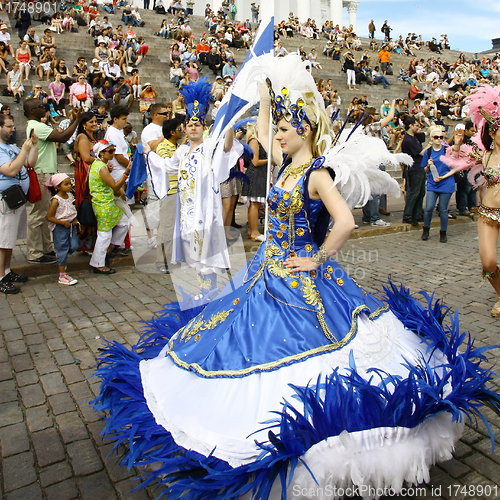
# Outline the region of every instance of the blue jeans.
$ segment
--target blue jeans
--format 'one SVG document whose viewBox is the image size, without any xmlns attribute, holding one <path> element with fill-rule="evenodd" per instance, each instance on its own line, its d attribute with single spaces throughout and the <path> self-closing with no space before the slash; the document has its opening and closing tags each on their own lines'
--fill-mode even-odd
<svg viewBox="0 0 500 500">
<path fill-rule="evenodd" d="M 373 78 L 373 81 L 376 83 L 382 82 L 384 89 L 389 85 L 389 83 L 385 77 L 386 76 L 381 75 Z"/>
<path fill-rule="evenodd" d="M 379 210 L 380 199 L 380 195 L 375 195 L 372 200 L 369 200 L 363 207 L 363 216 L 362 218 L 363 222 L 373 223 L 380 219 Z"/>
<path fill-rule="evenodd" d="M 114 14 L 115 12 L 115 7 L 111 4 L 104 4 L 103 7 L 104 10 L 111 14 Z"/>
<path fill-rule="evenodd" d="M 427 191 L 426 203 L 424 215 L 424 227 L 430 227 L 431 222 L 436 203 L 439 198 L 438 210 L 439 209 L 441 231 L 446 231 L 448 226 L 448 207 L 450 199 L 451 199 L 452 193 L 440 193 L 431 191 Z"/>
<path fill-rule="evenodd" d="M 456 183 L 457 188 L 456 193 L 456 201 L 458 212 L 461 214 L 463 214 L 471 209 L 471 208 L 476 206 L 476 191 L 469 182 L 467 178 L 467 174 L 462 172 L 462 175 L 460 175 Z"/>
<path fill-rule="evenodd" d="M 78 250 L 80 243 L 78 239 L 76 227 L 67 228 L 60 224 L 56 224 L 52 232 L 54 248 L 57 258 L 57 264 L 62 267 L 66 264 L 68 255 Z"/>
</svg>

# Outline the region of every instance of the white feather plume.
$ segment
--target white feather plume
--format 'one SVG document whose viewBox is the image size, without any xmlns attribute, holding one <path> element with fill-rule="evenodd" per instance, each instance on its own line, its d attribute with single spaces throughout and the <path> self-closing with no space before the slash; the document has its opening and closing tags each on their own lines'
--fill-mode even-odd
<svg viewBox="0 0 500 500">
<path fill-rule="evenodd" d="M 366 136 L 360 128 L 355 130 L 351 137 L 347 140 L 351 130 L 344 130 L 336 144 L 324 153 L 325 159 L 325 166 L 332 168 L 336 175 L 335 184 L 351 209 L 358 204 L 364 205 L 373 195 L 386 194 L 396 197 L 400 197 L 400 190 L 398 182 L 387 173 L 379 169 L 379 165 L 384 165 L 387 171 L 399 171 L 401 163 L 407 165 L 411 165 L 413 161 L 408 154 L 393 154 L 388 151 L 383 141 L 374 137 Z"/>
<path fill-rule="evenodd" d="M 399 185 L 389 174 L 380 170 L 379 166 L 383 164 L 388 171 L 399 171 L 401 163 L 411 166 L 412 160 L 408 154 L 390 154 L 382 140 L 365 135 L 360 126 L 347 140 L 352 131 L 346 128 L 332 148 L 332 137 L 326 136 L 319 139 L 328 142 L 324 155 L 326 159 L 325 166 L 331 167 L 336 173 L 335 184 L 351 208 L 358 204 L 365 204 L 372 195 L 389 194 L 396 197 L 400 195 Z M 309 103 L 314 102 L 318 108 L 324 109 L 324 101 L 311 74 L 306 68 L 306 64 L 298 54 L 290 54 L 284 57 L 275 57 L 270 53 L 250 60 L 238 74 L 233 84 L 235 93 L 249 103 L 231 119 L 230 127 L 247 111 L 249 107 L 259 101 L 259 88 L 269 77 L 275 94 L 280 94 L 283 87 L 288 88 L 290 100 L 294 103 L 300 95 Z"/>
</svg>

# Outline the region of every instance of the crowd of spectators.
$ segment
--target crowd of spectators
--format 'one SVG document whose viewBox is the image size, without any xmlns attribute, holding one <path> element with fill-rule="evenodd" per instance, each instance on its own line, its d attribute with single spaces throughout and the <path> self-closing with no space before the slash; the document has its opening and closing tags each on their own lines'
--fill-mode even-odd
<svg viewBox="0 0 500 500">
<path fill-rule="evenodd" d="M 37 100 L 45 107 L 46 116 L 41 120 L 62 134 L 70 124 L 73 113 L 87 112 L 86 122 L 93 126 L 92 116 L 96 118 L 95 126 L 89 134 L 96 140 L 105 138 L 108 127 L 108 112 L 116 108 L 121 110 L 120 120 L 130 139 L 129 147 L 133 150 L 137 136 L 125 119 L 136 100 L 145 126 L 156 120 L 182 119 L 185 114 L 183 96 L 178 90 L 205 72 L 215 79 L 212 87 L 213 119 L 238 70 L 235 54 L 251 46 L 256 31 L 259 12 L 255 2 L 251 4 L 252 20 L 238 21 L 234 0 L 224 1 L 216 13 L 207 3 L 204 20 L 205 32 L 195 36 L 189 20 L 193 2 L 188 2 L 186 7 L 178 0 L 167 2 L 156 0 L 153 9 L 160 15 L 170 15 L 161 19 L 155 35 L 164 39 L 170 67 L 169 80 L 177 97 L 169 104 L 151 82 L 142 83 L 139 66 L 148 53 L 149 48 L 144 37 L 135 34 L 145 25 L 139 9 L 122 0 L 106 3 L 98 7 L 95 1 L 71 3 L 61 0 L 60 11 L 51 15 L 41 37 L 25 20 L 18 45 L 11 41 L 7 25 L 0 25 L 0 70 L 6 73 L 7 95 L 13 95 L 18 103 L 21 98 Z M 426 42 L 413 33 L 393 40 L 387 20 L 382 27 L 384 41 L 376 41 L 374 22 L 369 23 L 369 43 L 364 45 L 352 26 L 341 28 L 328 21 L 319 28 L 312 18 L 302 23 L 291 12 L 288 19 L 279 23 L 275 31 L 275 55 L 280 58 L 294 49 L 308 63 L 324 102 L 334 130 L 338 130 L 344 120 L 355 123 L 364 113 L 388 122 L 380 131 L 380 135 L 390 149 L 396 152 L 403 150 L 403 143 L 408 134 L 407 121 L 412 118 L 424 130 L 432 126 L 450 127 L 450 121 L 463 119 L 464 99 L 475 86 L 483 81 L 497 82 L 499 78 L 500 56 L 467 59 L 462 53 L 456 61 L 448 62 L 446 56 L 449 45 L 446 35 Z M 339 61 L 338 69 L 346 73 L 348 88 L 356 91 L 360 85 L 382 85 L 386 90 L 398 79 L 408 84 L 408 95 L 398 99 L 369 104 L 366 94 L 352 99 L 344 113 L 341 96 L 347 88 L 333 88 L 332 79 L 323 79 L 326 59 Z M 79 29 L 87 30 L 95 45 L 92 55 L 80 53 L 69 65 L 58 54 L 58 45 L 63 43 L 67 33 Z M 60 146 L 70 162 L 79 161 L 77 133 Z M 315 47 L 306 51 L 298 41 L 299 49 L 289 47 L 293 39 L 325 40 L 324 48 L 317 53 Z M 407 56 L 409 62 L 401 64 L 396 73 L 391 60 L 395 54 Z M 160 114 L 155 104 L 158 98 L 162 101 Z M 41 87 L 44 80 L 49 83 L 47 92 Z M 423 48 L 428 48 L 432 53 L 423 57 Z M 144 0 L 144 8 L 149 8 L 149 0 Z M 114 16 L 101 15 L 101 9 Z M 252 237 L 260 236 L 252 229 Z M 9 70 L 9 55 L 13 60 Z M 50 258 L 43 254 L 39 259 Z"/>
</svg>

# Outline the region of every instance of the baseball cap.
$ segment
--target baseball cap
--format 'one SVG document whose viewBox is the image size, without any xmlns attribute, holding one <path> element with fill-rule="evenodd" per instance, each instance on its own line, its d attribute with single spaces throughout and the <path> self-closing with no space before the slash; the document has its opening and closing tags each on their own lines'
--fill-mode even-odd
<svg viewBox="0 0 500 500">
<path fill-rule="evenodd" d="M 95 145 L 94 144 L 93 151 L 97 157 L 98 156 L 100 152 L 112 146 L 114 147 L 115 146 L 113 143 L 103 139 L 103 140 L 98 141 Z"/>
</svg>

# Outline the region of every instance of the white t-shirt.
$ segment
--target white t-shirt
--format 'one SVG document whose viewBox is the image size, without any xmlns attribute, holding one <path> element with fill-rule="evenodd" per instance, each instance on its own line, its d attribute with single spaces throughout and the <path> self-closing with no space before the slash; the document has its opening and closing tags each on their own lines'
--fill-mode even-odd
<svg viewBox="0 0 500 500">
<path fill-rule="evenodd" d="M 8 32 L 2 33 L 0 30 L 0 42 L 4 42 L 7 46 L 10 42 L 10 38 L 11 38 L 9 33 Z"/>
<path fill-rule="evenodd" d="M 126 139 L 130 146 L 132 143 L 133 139 L 137 138 L 137 133 L 133 130 L 126 136 L 125 137 Z"/>
<path fill-rule="evenodd" d="M 126 140 L 124 135 L 123 130 L 118 130 L 112 125 L 107 128 L 105 139 L 113 143 L 116 147 L 115 154 L 121 154 L 128 158 L 128 154 L 129 146 Z M 114 156 L 110 163 L 113 167 L 111 174 L 114 180 L 118 181 L 122 176 L 126 168 L 119 164 Z"/>
<path fill-rule="evenodd" d="M 162 126 L 153 123 L 149 123 L 143 130 L 141 134 L 141 142 L 144 146 L 150 142 L 158 140 L 162 135 Z"/>
</svg>

